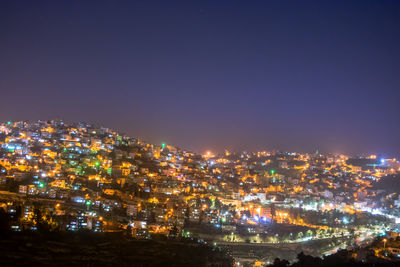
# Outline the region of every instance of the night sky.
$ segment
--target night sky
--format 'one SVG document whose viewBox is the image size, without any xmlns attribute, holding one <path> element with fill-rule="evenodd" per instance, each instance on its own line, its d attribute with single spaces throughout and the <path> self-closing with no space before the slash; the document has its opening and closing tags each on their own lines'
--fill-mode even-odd
<svg viewBox="0 0 400 267">
<path fill-rule="evenodd" d="M 310 153 L 318 147 L 321 152 L 372 153 L 400 157 L 400 1 L 217 1 L 147 1 L 0 1 L 0 121 L 63 119 L 68 122 L 83 121 L 96 123 L 153 143 L 164 142 L 197 152 L 212 151 L 277 149 Z"/>
</svg>

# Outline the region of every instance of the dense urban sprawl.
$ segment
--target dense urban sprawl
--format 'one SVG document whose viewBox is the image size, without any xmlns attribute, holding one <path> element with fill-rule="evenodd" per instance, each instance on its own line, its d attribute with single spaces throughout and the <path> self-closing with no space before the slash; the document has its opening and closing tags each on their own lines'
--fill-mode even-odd
<svg viewBox="0 0 400 267">
<path fill-rule="evenodd" d="M 39 121 L 34 123 L 22 122 L 7 122 L 0 125 L 0 205 L 12 218 L 11 226 L 14 231 L 31 230 L 61 230 L 76 231 L 84 229 L 96 232 L 124 231 L 137 238 L 148 239 L 156 235 L 191 238 L 217 246 L 230 248 L 236 259 L 244 260 L 257 258 L 257 251 L 242 249 L 248 245 L 271 246 L 297 246 L 316 255 L 331 254 L 338 249 L 370 241 L 373 237 L 398 229 L 400 200 L 399 195 L 374 186 L 381 178 L 400 173 L 400 161 L 372 155 L 361 157 L 349 157 L 345 155 L 313 153 L 307 154 L 271 151 L 214 154 L 208 151 L 202 156 L 165 143 L 156 145 L 123 135 L 109 129 L 82 123 L 68 124 L 61 121 Z M 304 247 L 303 244 L 318 242 L 315 246 Z M 264 257 L 266 263 L 274 258 Z"/>
</svg>

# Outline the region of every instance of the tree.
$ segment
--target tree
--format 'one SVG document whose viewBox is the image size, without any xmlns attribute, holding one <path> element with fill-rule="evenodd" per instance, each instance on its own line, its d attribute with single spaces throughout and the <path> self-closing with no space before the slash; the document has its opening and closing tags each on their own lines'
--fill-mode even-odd
<svg viewBox="0 0 400 267">
<path fill-rule="evenodd" d="M 320 265 L 322 261 L 321 258 L 315 257 L 308 255 L 306 255 L 302 252 L 297 255 L 298 262 L 294 265 L 297 266 L 303 266 L 305 267 L 318 266 Z"/>
<path fill-rule="evenodd" d="M 0 208 L 0 233 L 2 234 L 8 232 L 10 229 L 10 218 L 6 211 L 2 208 Z"/>
<path fill-rule="evenodd" d="M 313 232 L 310 230 L 309 229 L 306 233 L 306 237 L 312 237 L 313 236 Z"/>
<path fill-rule="evenodd" d="M 275 258 L 275 259 L 272 265 L 269 266 L 278 267 L 284 267 L 289 266 L 289 262 L 286 260 L 285 259 L 281 260 L 279 258 Z"/>
<path fill-rule="evenodd" d="M 297 239 L 301 239 L 303 236 L 303 232 L 299 232 L 297 235 Z"/>
<path fill-rule="evenodd" d="M 169 237 L 174 238 L 176 238 L 178 236 L 179 232 L 179 230 L 175 224 L 169 232 Z"/>
</svg>

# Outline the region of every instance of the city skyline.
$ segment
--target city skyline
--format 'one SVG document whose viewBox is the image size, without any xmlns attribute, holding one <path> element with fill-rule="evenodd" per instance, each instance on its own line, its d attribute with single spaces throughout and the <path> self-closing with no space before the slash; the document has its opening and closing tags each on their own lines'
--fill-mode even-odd
<svg viewBox="0 0 400 267">
<path fill-rule="evenodd" d="M 374 156 L 379 159 L 391 159 L 393 155 L 389 155 L 389 153 L 380 152 L 378 153 L 370 152 L 372 153 L 363 152 L 365 153 L 360 153 L 354 152 L 350 153 L 346 153 L 326 151 L 321 151 L 319 147 L 315 147 L 314 150 L 304 151 L 299 151 L 287 149 L 272 148 L 266 147 L 256 150 L 248 150 L 244 149 L 240 150 L 231 150 L 226 148 L 219 150 L 204 149 L 201 151 L 192 150 L 178 144 L 173 143 L 169 143 L 162 141 L 158 143 L 155 143 L 145 139 L 119 131 L 118 129 L 113 129 L 100 124 L 81 121 L 80 122 L 66 121 L 58 119 L 56 120 L 44 120 L 30 121 L 26 120 L 20 121 L 14 121 L 0 122 L 0 126 L 2 123 L 4 126 L 23 123 L 32 124 L 32 123 L 49 122 L 60 122 L 70 124 L 76 124 L 91 125 L 94 127 L 98 127 L 112 131 L 120 134 L 129 138 L 134 138 L 146 143 L 152 144 L 152 145 L 164 147 L 167 146 L 171 146 L 200 155 L 207 157 L 207 155 L 213 155 L 211 156 L 222 155 L 227 153 L 238 154 L 246 153 L 269 152 L 277 153 L 318 154 L 343 155 L 354 157 L 359 157 L 361 158 Z"/>
<path fill-rule="evenodd" d="M 115 130 L 86 123 L 68 123 L 61 121 L 9 122 L 0 124 L 0 230 L 7 238 L 1 245 L 4 256 L 0 258 L 0 263 L 17 264 L 22 259 L 34 263 L 41 254 L 40 261 L 64 262 L 67 256 L 84 255 L 88 252 L 65 250 L 54 255 L 54 248 L 32 245 L 26 245 L 38 251 L 15 249 L 21 238 L 39 242 L 38 235 L 46 239 L 62 235 L 55 246 L 86 246 L 85 236 L 110 240 L 106 248 L 92 241 L 91 258 L 87 260 L 80 257 L 78 262 L 83 265 L 87 262 L 110 262 L 110 255 L 122 250 L 117 242 L 130 243 L 119 260 L 136 266 L 140 261 L 152 266 L 157 265 L 152 258 L 167 247 L 189 243 L 194 250 L 206 252 L 199 255 L 199 260 L 212 262 L 218 266 L 268 266 L 279 258 L 289 261 L 303 262 L 301 251 L 315 257 L 315 261 L 327 260 L 333 252 L 334 263 L 352 260 L 374 262 L 383 261 L 388 264 L 397 262 L 400 254 L 399 246 L 400 200 L 398 181 L 400 169 L 400 160 L 369 155 L 365 157 L 351 157 L 339 154 L 311 153 L 279 153 L 271 151 L 214 154 L 210 152 L 200 155 L 166 143 L 153 144 L 122 134 Z M 187 253 L 180 251 L 172 258 L 168 255 L 159 255 L 168 264 L 180 262 L 177 266 L 186 266 L 188 261 L 197 262 Z M 217 251 L 216 258 L 206 258 L 212 251 Z M 74 237 L 74 245 L 67 237 Z M 366 258 L 366 253 L 376 256 Z"/>
<path fill-rule="evenodd" d="M 0 108 L 0 121 L 45 120 L 57 119 L 92 122 L 153 143 L 165 142 L 199 153 L 209 150 L 222 153 L 224 149 L 255 151 L 263 149 L 306 152 L 319 151 L 352 154 L 381 154 L 386 157 L 399 157 L 400 143 L 398 138 L 400 126 L 396 121 L 400 112 L 398 104 L 400 79 L 395 70 L 400 68 L 400 38 L 398 33 L 400 4 L 394 1 L 352 1 L 350 5 L 340 0 L 334 3 L 311 1 L 306 5 L 300 2 L 284 3 L 280 1 L 244 3 L 237 2 L 133 2 L 122 5 L 105 2 L 88 3 L 15 2 L 2 2 L 0 22 L 5 25 L 0 31 L 5 40 L 0 45 L 1 90 L 3 102 Z"/>
</svg>

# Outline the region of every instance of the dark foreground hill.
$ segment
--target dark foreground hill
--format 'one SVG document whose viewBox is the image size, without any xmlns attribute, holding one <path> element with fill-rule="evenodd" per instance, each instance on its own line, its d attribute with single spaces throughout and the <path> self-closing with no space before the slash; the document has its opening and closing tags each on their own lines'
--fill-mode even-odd
<svg viewBox="0 0 400 267">
<path fill-rule="evenodd" d="M 0 266 L 232 266 L 233 262 L 231 258 L 216 248 L 190 241 L 160 240 L 135 240 L 127 238 L 120 234 L 73 233 L 64 232 L 43 234 L 37 233 L 16 233 L 14 232 L 0 238 Z"/>
</svg>

